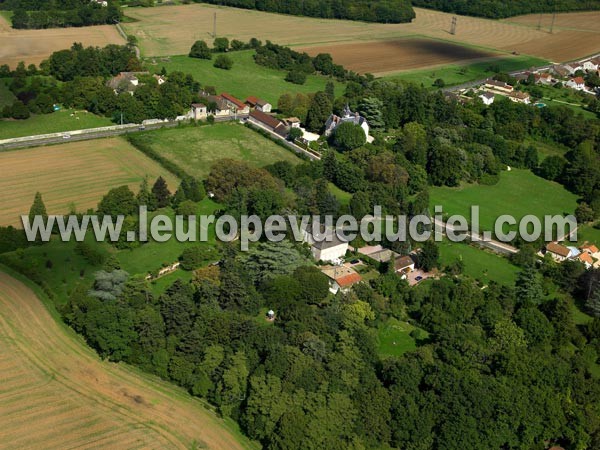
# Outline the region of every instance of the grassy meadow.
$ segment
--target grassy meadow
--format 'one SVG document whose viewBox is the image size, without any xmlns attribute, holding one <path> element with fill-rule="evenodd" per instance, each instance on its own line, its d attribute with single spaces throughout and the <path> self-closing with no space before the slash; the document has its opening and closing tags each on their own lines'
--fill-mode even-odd
<svg viewBox="0 0 600 450">
<path fill-rule="evenodd" d="M 205 178 L 210 171 L 212 163 L 220 159 L 227 158 L 242 160 L 256 167 L 262 167 L 278 161 L 288 161 L 295 164 L 301 160 L 290 151 L 285 149 L 259 134 L 237 123 L 219 123 L 212 125 L 182 128 L 164 129 L 131 135 L 130 138 L 134 145 L 139 144 L 150 147 L 156 152 L 176 164 L 192 176 L 199 178 Z"/>
<path fill-rule="evenodd" d="M 442 187 L 434 187 L 430 189 L 431 205 L 442 205 L 444 214 L 452 215 L 459 214 L 469 219 L 471 214 L 471 205 L 478 205 L 480 209 L 480 229 L 493 231 L 495 221 L 499 216 L 507 214 L 512 215 L 518 221 L 526 215 L 532 214 L 543 220 L 543 215 L 572 214 L 577 206 L 577 196 L 569 192 L 560 184 L 548 181 L 535 175 L 529 170 L 512 169 L 501 173 L 500 181 L 494 186 L 468 184 L 456 188 Z"/>
<path fill-rule="evenodd" d="M 417 343 L 410 333 L 417 328 L 406 322 L 402 322 L 394 318 L 390 318 L 383 324 L 378 329 L 379 354 L 384 357 L 401 357 L 404 353 L 417 349 Z M 425 339 L 429 336 L 425 330 L 421 330 L 421 339 Z"/>
<path fill-rule="evenodd" d="M 442 267 L 448 266 L 457 260 L 461 260 L 464 264 L 464 274 L 478 280 L 485 285 L 492 281 L 510 286 L 514 285 L 519 268 L 510 263 L 506 258 L 488 251 L 474 247 L 465 243 L 456 243 L 444 238 L 443 242 L 438 243 L 440 254 L 440 259 Z"/>
<path fill-rule="evenodd" d="M 35 135 L 46 134 L 77 130 L 115 125 L 110 119 L 105 117 L 95 115 L 86 111 L 78 111 L 67 109 L 48 114 L 42 115 L 34 115 L 25 120 L 20 120 L 4 119 L 0 120 L 0 140 L 5 139 Z M 0 84 L 0 90 L 2 89 L 2 84 Z M 2 98 L 2 94 L 0 91 L 0 98 Z"/>
<path fill-rule="evenodd" d="M 233 60 L 233 66 L 231 70 L 218 69 L 213 66 L 215 57 L 211 60 L 207 60 L 182 56 L 174 56 L 167 58 L 155 58 L 156 64 L 152 64 L 153 59 L 147 60 L 149 70 L 159 73 L 164 66 L 168 72 L 179 71 L 190 74 L 204 86 L 215 86 L 218 93 L 225 92 L 232 94 L 243 101 L 249 96 L 255 96 L 268 101 L 276 107 L 278 98 L 285 93 L 312 93 L 323 90 L 329 78 L 315 75 L 309 75 L 304 85 L 298 85 L 285 81 L 286 71 L 268 68 L 254 63 L 254 50 L 228 52 L 227 56 Z M 342 95 L 344 89 L 342 84 L 336 82 L 336 96 Z"/>
<path fill-rule="evenodd" d="M 491 76 L 498 70 L 502 72 L 507 72 L 539 66 L 547 63 L 547 61 L 542 59 L 523 55 L 517 56 L 506 56 L 495 58 L 491 58 L 467 64 L 450 64 L 435 68 L 422 69 L 403 72 L 385 77 L 386 79 L 399 80 L 421 84 L 427 87 L 434 88 L 433 83 L 438 79 L 442 79 L 447 86 L 459 85 L 470 81 L 479 80 Z"/>
</svg>

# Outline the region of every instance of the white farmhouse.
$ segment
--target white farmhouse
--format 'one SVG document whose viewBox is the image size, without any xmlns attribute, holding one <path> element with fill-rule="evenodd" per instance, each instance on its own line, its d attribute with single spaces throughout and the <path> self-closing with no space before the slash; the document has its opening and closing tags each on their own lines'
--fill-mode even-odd
<svg viewBox="0 0 600 450">
<path fill-rule="evenodd" d="M 490 92 L 483 92 L 483 93 L 479 95 L 479 97 L 486 106 L 488 106 L 494 103 L 495 99 L 495 94 L 494 94 Z"/>
</svg>

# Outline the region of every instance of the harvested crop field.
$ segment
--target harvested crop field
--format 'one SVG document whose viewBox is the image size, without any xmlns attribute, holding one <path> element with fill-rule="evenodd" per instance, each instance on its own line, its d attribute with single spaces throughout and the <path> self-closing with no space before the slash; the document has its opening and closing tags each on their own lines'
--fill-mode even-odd
<svg viewBox="0 0 600 450">
<path fill-rule="evenodd" d="M 57 322 L 57 314 L 51 315 L 46 307 L 29 287 L 4 272 L 0 272 L 0 369 L 4 379 L 0 387 L 0 416 L 2 420 L 0 438 L 3 448 L 117 448 L 121 449 L 148 448 L 179 448 L 243 449 L 250 448 L 219 419 L 183 391 L 157 379 L 143 375 L 125 365 L 103 361 L 92 351 L 67 327 Z"/>
<path fill-rule="evenodd" d="M 361 73 L 372 73 L 376 75 L 381 75 L 387 73 L 458 62 L 490 57 L 494 56 L 493 53 L 466 47 L 446 42 L 424 39 L 405 38 L 396 40 L 340 44 L 328 46 L 311 47 L 304 50 L 314 56 L 320 53 L 330 53 L 336 63 L 356 72 Z"/>
<path fill-rule="evenodd" d="M 575 29 L 555 29 L 555 35 L 549 35 L 548 31 L 508 21 L 498 21 L 472 17 L 458 17 L 456 36 L 449 33 L 453 14 L 416 8 L 416 18 L 412 23 L 400 24 L 380 24 L 279 15 L 264 12 L 200 4 L 148 8 L 127 8 L 127 15 L 139 21 L 125 24 L 127 33 L 135 35 L 145 56 L 158 56 L 186 54 L 195 40 L 204 39 L 210 42 L 213 29 L 213 16 L 217 12 L 217 29 L 219 35 L 246 41 L 253 37 L 282 44 L 304 47 L 316 47 L 339 43 L 350 43 L 399 39 L 405 37 L 431 38 L 491 50 L 528 53 L 554 60 L 571 60 L 600 50 L 600 31 L 589 27 L 595 21 L 586 19 L 575 25 Z M 559 15 L 556 22 L 570 20 Z"/>
<path fill-rule="evenodd" d="M 0 63 L 7 64 L 13 68 L 22 60 L 27 64 L 38 64 L 43 60 L 48 58 L 53 52 L 71 47 L 74 42 L 80 42 L 85 46 L 104 46 L 108 44 L 121 44 L 126 43 L 118 32 L 115 26 L 107 25 L 76 28 L 60 28 L 40 30 L 13 30 L 4 17 L 0 16 Z"/>
<path fill-rule="evenodd" d="M 19 215 L 28 213 L 36 191 L 41 192 L 49 214 L 67 213 L 73 205 L 79 211 L 85 211 L 89 208 L 95 208 L 102 197 L 109 189 L 127 184 L 135 192 L 146 175 L 151 183 L 161 174 L 165 179 L 173 192 L 177 186 L 177 178 L 140 152 L 120 137 L 100 140 L 75 142 L 53 146 L 11 151 L 0 153 L 0 166 L 3 170 L 3 175 L 0 181 L 0 225 L 20 225 Z"/>
</svg>

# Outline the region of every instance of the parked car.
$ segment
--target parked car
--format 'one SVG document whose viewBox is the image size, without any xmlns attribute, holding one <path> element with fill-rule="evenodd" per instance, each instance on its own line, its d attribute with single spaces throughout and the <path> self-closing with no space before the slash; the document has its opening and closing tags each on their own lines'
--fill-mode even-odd
<svg viewBox="0 0 600 450">
<path fill-rule="evenodd" d="M 63 139 L 70 139 L 71 137 L 71 135 L 69 134 L 65 134 L 61 137 L 63 137 Z"/>
</svg>

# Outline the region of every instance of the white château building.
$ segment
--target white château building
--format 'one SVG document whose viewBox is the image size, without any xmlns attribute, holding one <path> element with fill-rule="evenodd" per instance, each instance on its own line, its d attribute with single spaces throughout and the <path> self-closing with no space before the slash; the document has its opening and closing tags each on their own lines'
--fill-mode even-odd
<svg viewBox="0 0 600 450">
<path fill-rule="evenodd" d="M 340 124 L 346 122 L 350 122 L 360 126 L 363 130 L 367 139 L 369 136 L 369 126 L 367 121 L 364 117 L 360 116 L 358 112 L 352 112 L 347 104 L 345 107 L 341 117 L 334 114 L 331 115 L 328 119 L 325 126 L 325 135 L 330 136 Z"/>
</svg>

